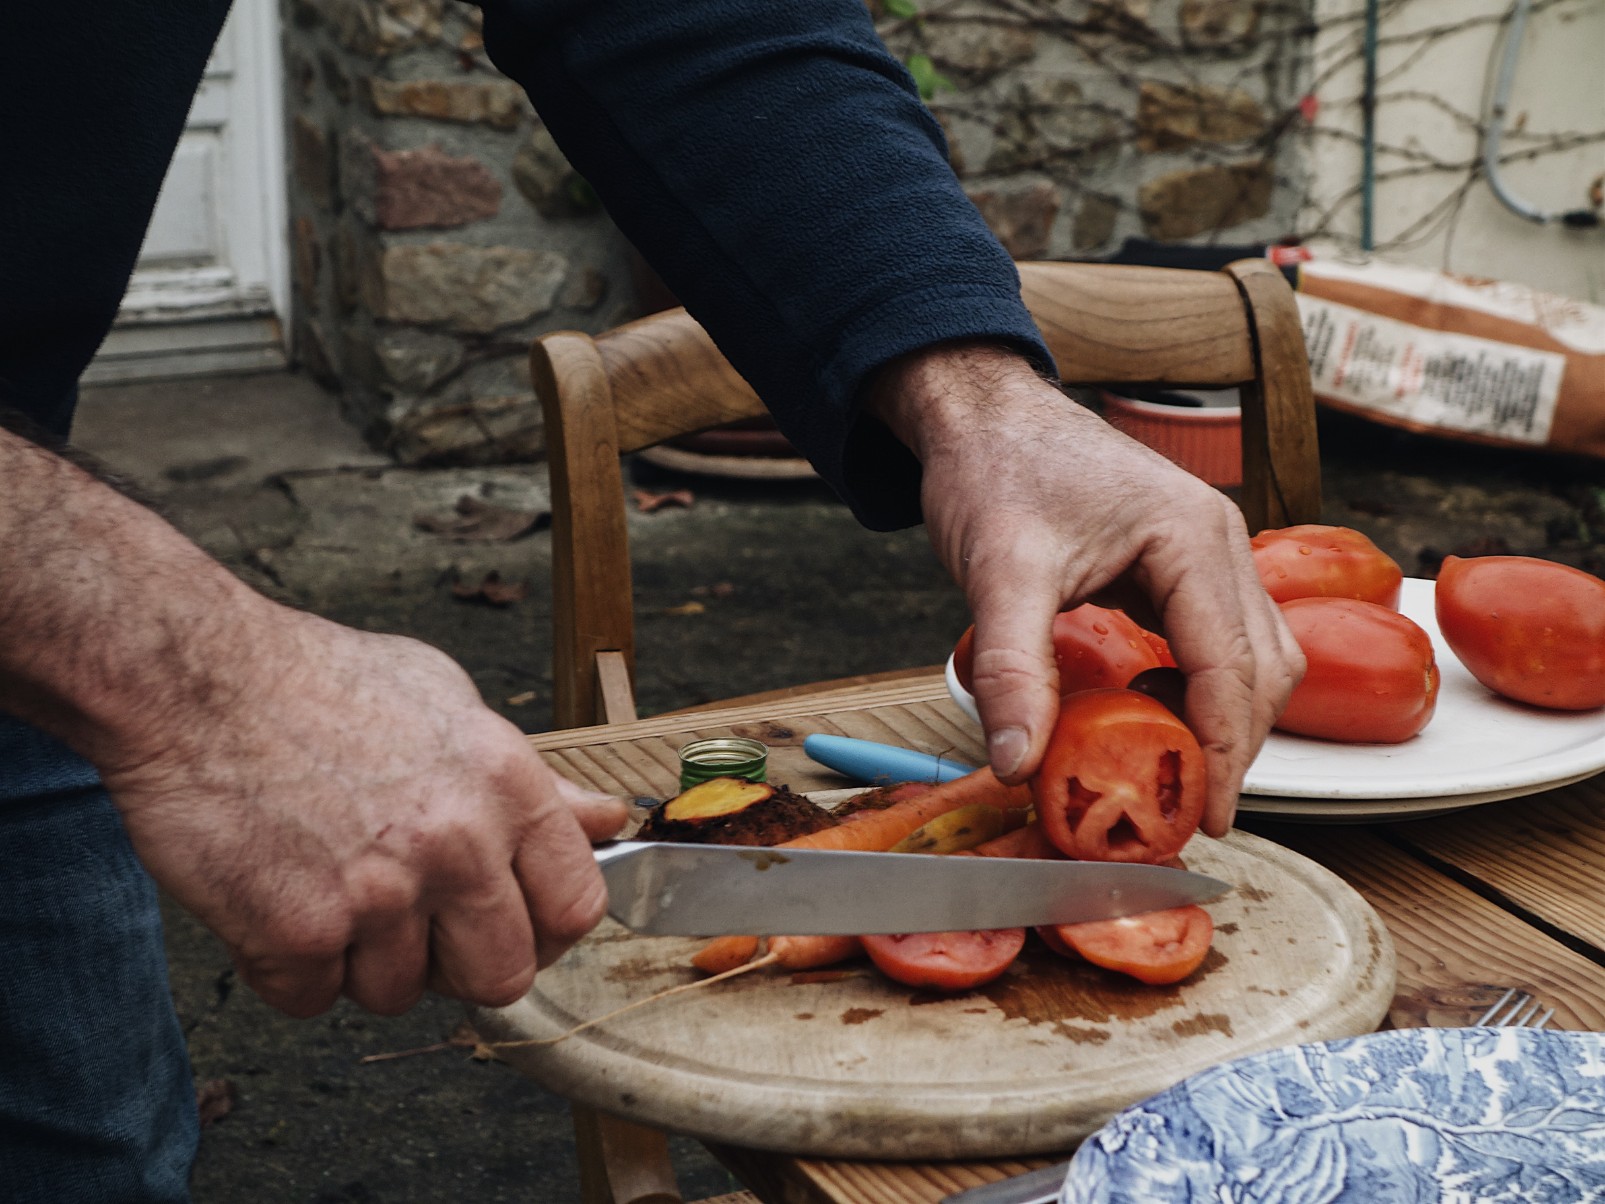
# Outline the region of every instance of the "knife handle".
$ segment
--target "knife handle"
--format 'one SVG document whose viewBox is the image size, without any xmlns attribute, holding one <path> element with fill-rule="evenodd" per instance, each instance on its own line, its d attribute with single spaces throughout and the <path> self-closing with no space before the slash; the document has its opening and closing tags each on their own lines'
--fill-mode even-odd
<svg viewBox="0 0 1605 1204">
<path fill-rule="evenodd" d="M 814 761 L 860 782 L 875 785 L 907 781 L 944 782 L 972 772 L 974 767 L 951 758 L 900 747 L 847 737 L 816 733 L 805 737 L 804 751 Z"/>
</svg>

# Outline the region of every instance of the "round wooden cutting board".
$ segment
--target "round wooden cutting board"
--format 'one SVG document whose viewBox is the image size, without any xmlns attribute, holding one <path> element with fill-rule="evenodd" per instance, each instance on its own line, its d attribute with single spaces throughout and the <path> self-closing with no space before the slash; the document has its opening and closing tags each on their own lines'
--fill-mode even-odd
<svg viewBox="0 0 1605 1204">
<path fill-rule="evenodd" d="M 1220 842 L 1197 836 L 1185 852 L 1187 867 L 1230 881 L 1238 889 L 1208 907 L 1217 925 L 1214 947 L 1200 971 L 1176 986 L 1154 987 L 1053 954 L 1033 938 L 1008 975 L 976 991 L 945 997 L 901 987 L 859 962 L 846 973 L 794 977 L 768 969 L 649 1004 L 551 1045 L 502 1048 L 502 1056 L 554 1092 L 631 1120 L 713 1141 L 815 1156 L 909 1159 L 1012 1156 L 1067 1150 L 1120 1109 L 1206 1067 L 1258 1050 L 1369 1032 L 1383 1019 L 1395 990 L 1393 945 L 1377 914 L 1352 889 L 1323 867 L 1261 838 L 1236 831 Z M 508 1008 L 476 1012 L 481 1037 L 495 1042 L 548 1037 L 657 991 L 699 978 L 688 962 L 700 940 L 639 936 L 608 921 L 540 977 L 530 995 Z"/>
</svg>

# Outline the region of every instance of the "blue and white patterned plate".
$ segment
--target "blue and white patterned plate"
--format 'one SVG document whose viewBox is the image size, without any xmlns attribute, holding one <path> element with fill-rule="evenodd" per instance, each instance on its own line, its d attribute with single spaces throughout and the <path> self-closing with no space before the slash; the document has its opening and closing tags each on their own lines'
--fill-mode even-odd
<svg viewBox="0 0 1605 1204">
<path fill-rule="evenodd" d="M 1121 1112 L 1083 1144 L 1073 1159 L 1060 1200 L 1062 1204 L 1501 1204 L 1605 1203 L 1605 1034 L 1521 1029 L 1476 1028 L 1400 1030 L 1271 1051 L 1214 1067 Z"/>
</svg>

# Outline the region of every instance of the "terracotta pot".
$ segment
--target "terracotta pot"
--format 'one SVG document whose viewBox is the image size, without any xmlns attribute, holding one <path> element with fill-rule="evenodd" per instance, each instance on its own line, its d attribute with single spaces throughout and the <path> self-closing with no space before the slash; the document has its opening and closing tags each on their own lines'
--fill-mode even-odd
<svg viewBox="0 0 1605 1204">
<path fill-rule="evenodd" d="M 1104 392 L 1102 396 L 1104 415 L 1111 424 L 1216 487 L 1227 488 L 1242 484 L 1241 411 L 1237 404 L 1222 404 L 1217 395 L 1180 393 L 1172 395 L 1185 401 L 1142 400 Z"/>
</svg>

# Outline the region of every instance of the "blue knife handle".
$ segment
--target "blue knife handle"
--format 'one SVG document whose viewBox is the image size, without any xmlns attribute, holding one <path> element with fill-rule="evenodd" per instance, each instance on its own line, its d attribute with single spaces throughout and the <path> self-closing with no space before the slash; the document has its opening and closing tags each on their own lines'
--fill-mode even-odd
<svg viewBox="0 0 1605 1204">
<path fill-rule="evenodd" d="M 811 734 L 804 739 L 804 750 L 811 759 L 846 776 L 867 784 L 876 785 L 908 781 L 944 782 L 972 772 L 974 767 L 947 757 L 859 739 L 825 734 Z"/>
</svg>

